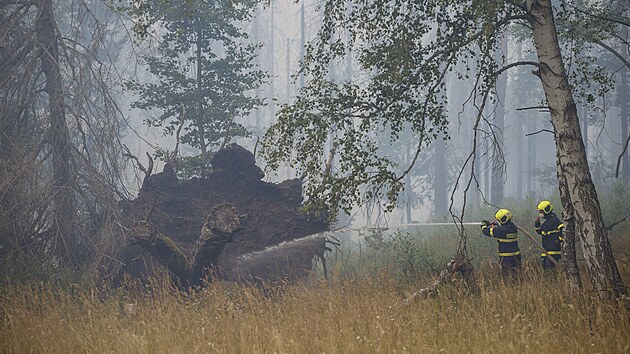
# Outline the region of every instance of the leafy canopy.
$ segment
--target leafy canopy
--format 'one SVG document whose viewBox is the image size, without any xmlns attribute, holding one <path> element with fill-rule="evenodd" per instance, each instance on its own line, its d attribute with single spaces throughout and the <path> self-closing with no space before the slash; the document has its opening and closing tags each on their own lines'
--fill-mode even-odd
<svg viewBox="0 0 630 354">
<path fill-rule="evenodd" d="M 373 198 L 387 197 L 389 210 L 394 207 L 404 176 L 409 173 L 421 150 L 441 133 L 448 135 L 445 108 L 447 103 L 445 78 L 456 73 L 460 79 L 468 78 L 476 70 L 476 89 L 487 91 L 493 84 L 496 67 L 494 52 L 502 26 L 512 19 L 513 6 L 501 1 L 364 1 L 349 8 L 346 1 L 332 0 L 325 2 L 322 27 L 316 40 L 309 44 L 302 69 L 309 80 L 294 103 L 283 106 L 278 115 L 278 122 L 267 131 L 263 151 L 271 169 L 277 168 L 281 162 L 288 161 L 307 178 L 306 194 L 317 207 L 350 209 L 353 204 L 361 204 Z M 334 82 L 327 77 L 329 65 L 341 60 L 350 51 L 354 52 L 360 72 L 353 81 Z M 395 157 L 386 153 L 406 130 L 411 130 L 415 143 L 414 159 L 406 166 L 394 163 Z M 334 168 L 330 162 L 332 153 L 336 162 Z"/>
<path fill-rule="evenodd" d="M 513 66 L 537 64 L 533 62 L 506 63 L 506 52 L 497 60 L 496 53 L 500 51 L 500 40 L 511 24 L 520 24 L 523 40 L 531 38 L 524 1 L 504 0 L 434 0 L 420 1 L 398 0 L 372 0 L 353 2 L 350 7 L 345 0 L 327 0 L 323 6 L 323 23 L 316 39 L 310 43 L 301 69 L 308 79 L 294 103 L 282 107 L 277 117 L 278 121 L 269 129 L 263 142 L 263 153 L 268 162 L 268 170 L 274 170 L 286 162 L 295 167 L 306 180 L 306 195 L 317 209 L 348 210 L 355 204 L 361 205 L 374 198 L 387 198 L 387 209 L 393 209 L 406 174 L 410 173 L 422 150 L 442 133 L 448 138 L 446 81 L 457 80 L 471 87 L 469 97 L 455 99 L 466 103 L 476 117 L 473 134 L 476 144 L 478 131 L 483 131 L 493 140 L 492 123 L 482 114 L 486 105 L 494 102 L 493 90 L 498 75 Z M 336 82 L 328 77 L 329 67 L 341 62 L 351 52 L 356 59 L 359 73 L 351 80 Z M 414 158 L 402 165 L 391 148 L 407 130 L 412 132 L 415 148 Z M 583 15 L 562 6 L 562 18 L 570 28 L 585 23 Z M 475 157 L 472 151 L 464 166 L 474 162 Z M 580 67 L 582 75 L 592 68 Z"/>
</svg>

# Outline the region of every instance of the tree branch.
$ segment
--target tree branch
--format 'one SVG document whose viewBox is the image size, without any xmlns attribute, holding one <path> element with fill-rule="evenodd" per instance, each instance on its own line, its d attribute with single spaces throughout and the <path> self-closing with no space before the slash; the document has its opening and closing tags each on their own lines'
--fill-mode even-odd
<svg viewBox="0 0 630 354">
<path fill-rule="evenodd" d="M 596 40 L 595 43 L 603 48 L 607 50 L 620 60 L 624 65 L 630 69 L 630 62 L 621 55 L 621 54 L 611 47 L 607 45 L 600 40 Z"/>
<path fill-rule="evenodd" d="M 592 17 L 602 20 L 611 22 L 630 27 L 630 23 L 628 23 L 622 20 L 609 18 L 588 12 L 575 6 L 575 5 L 571 4 L 566 1 L 562 1 L 564 4 L 576 10 L 576 11 L 586 15 Z"/>
<path fill-rule="evenodd" d="M 621 160 L 623 156 L 627 150 L 628 146 L 630 142 L 630 135 L 629 135 L 625 142 L 625 143 L 621 152 L 617 159 L 616 169 L 615 174 L 615 178 L 618 178 L 619 171 L 621 162 Z M 630 168 L 630 166 L 624 166 L 625 169 Z"/>
<path fill-rule="evenodd" d="M 545 109 L 549 110 L 551 108 L 548 106 L 531 106 L 533 107 L 529 107 L 517 108 L 517 111 L 533 110 L 536 109 Z"/>
<path fill-rule="evenodd" d="M 495 79 L 497 77 L 504 72 L 514 67 L 526 65 L 530 65 L 532 66 L 539 67 L 540 63 L 533 61 L 519 61 L 517 62 L 511 63 L 503 67 L 492 74 L 492 75 Z"/>
<path fill-rule="evenodd" d="M 608 231 L 610 230 L 619 224 L 624 222 L 627 221 L 627 220 L 629 216 L 628 215 L 608 225 L 605 225 L 606 230 Z"/>
<path fill-rule="evenodd" d="M 552 133 L 553 134 L 554 132 L 550 130 L 546 129 L 542 129 L 538 131 L 533 133 L 529 133 L 524 136 L 530 136 L 538 134 L 544 132 Z"/>
</svg>

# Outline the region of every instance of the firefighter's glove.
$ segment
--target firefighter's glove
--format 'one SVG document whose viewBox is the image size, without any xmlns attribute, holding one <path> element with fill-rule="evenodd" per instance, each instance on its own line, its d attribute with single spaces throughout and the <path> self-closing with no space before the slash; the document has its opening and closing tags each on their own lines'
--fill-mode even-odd
<svg viewBox="0 0 630 354">
<path fill-rule="evenodd" d="M 487 220 L 483 220 L 480 225 L 482 228 L 485 227 L 489 226 L 490 224 L 491 223 Z"/>
</svg>

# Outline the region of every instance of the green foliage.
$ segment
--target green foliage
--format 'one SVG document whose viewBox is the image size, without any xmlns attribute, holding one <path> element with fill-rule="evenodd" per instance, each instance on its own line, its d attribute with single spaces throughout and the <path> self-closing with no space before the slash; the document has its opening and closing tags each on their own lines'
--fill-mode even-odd
<svg viewBox="0 0 630 354">
<path fill-rule="evenodd" d="M 382 229 L 369 229 L 359 235 L 359 241 L 343 243 L 341 248 L 327 255 L 328 269 L 336 269 L 340 276 L 351 278 L 364 275 L 376 277 L 385 272 L 406 283 L 413 283 L 429 274 L 435 276 L 452 256 L 456 253 L 460 240 L 459 234 L 455 226 L 420 226 L 403 232 L 391 233 Z M 497 241 L 481 235 L 479 226 L 465 225 L 468 255 L 472 258 L 473 265 L 477 267 L 489 263 L 494 265 L 497 261 Z M 615 221 L 630 213 L 630 207 L 626 202 L 630 196 L 630 184 L 618 181 L 608 191 L 601 191 L 602 211 L 607 222 Z M 507 199 L 503 206 L 513 213 L 513 222 L 535 236 L 534 227 L 534 219 L 537 215 L 535 208 L 540 200 L 531 198 L 525 200 Z M 612 230 L 615 236 L 611 238 L 615 252 L 626 257 L 630 254 L 630 220 Z M 520 233 L 518 239 L 524 261 L 536 265 L 540 263 L 540 252 L 524 234 Z M 467 210 L 468 220 L 493 220 L 497 209 L 491 205 Z M 544 198 L 551 201 L 557 215 L 562 216 L 562 206 L 557 193 Z M 583 258 L 578 246 L 578 259 L 581 263 Z"/>
<path fill-rule="evenodd" d="M 504 56 L 497 64 L 496 54 L 500 49 L 498 41 L 509 28 L 522 42 L 532 38 L 523 2 L 475 0 L 386 1 L 376 0 L 353 4 L 349 9 L 346 1 L 330 0 L 323 6 L 323 23 L 316 40 L 309 43 L 302 70 L 308 80 L 294 103 L 282 107 L 278 114 L 278 121 L 269 129 L 263 142 L 263 155 L 268 161 L 267 170 L 273 170 L 287 162 L 306 177 L 305 191 L 314 206 L 331 210 L 343 209 L 347 211 L 353 205 L 386 199 L 388 211 L 394 208 L 406 174 L 412 173 L 418 157 L 441 132 L 448 136 L 445 109 L 447 102 L 445 81 L 453 77 L 473 81 L 468 106 L 477 114 L 494 101 L 492 93 L 500 67 L 509 64 Z M 606 20 L 596 21 L 584 11 L 604 17 L 612 15 L 602 3 L 567 7 L 564 1 L 557 11 L 563 51 L 567 55 L 571 85 L 579 88 L 579 95 L 585 103 L 593 104 L 595 98 L 610 89 L 610 81 L 603 67 L 595 61 L 600 52 L 593 50 L 593 42 L 611 36 L 615 26 Z M 328 76 L 330 67 L 341 62 L 350 51 L 358 63 L 358 70 L 352 81 L 333 82 Z M 406 142 L 413 141 L 414 158 L 410 161 L 400 158 L 403 154 L 397 141 Z M 490 134 L 492 123 L 478 115 L 475 131 Z M 518 74 L 533 76 L 530 66 Z M 538 91 L 537 101 L 544 105 L 544 96 Z"/>
<path fill-rule="evenodd" d="M 472 70 L 476 70 L 479 79 L 475 88 L 481 92 L 489 90 L 493 84 L 497 67 L 494 55 L 501 29 L 517 8 L 503 1 L 483 2 L 483 6 L 477 1 L 397 1 L 393 3 L 378 0 L 354 5 L 348 10 L 346 1 L 326 1 L 322 26 L 316 41 L 309 44 L 302 70 L 309 81 L 293 104 L 283 106 L 278 115 L 278 122 L 270 128 L 263 143 L 263 153 L 271 171 L 287 160 L 307 177 L 306 193 L 309 198 L 333 210 L 340 208 L 347 210 L 354 204 L 361 204 L 375 198 L 386 199 L 389 211 L 394 207 L 405 175 L 410 172 L 418 154 L 441 133 L 448 135 L 444 109 L 447 103 L 445 77 L 454 73 L 461 79 L 470 77 Z M 327 78 L 328 68 L 351 50 L 357 59 L 361 73 L 355 81 L 334 82 Z M 393 156 L 401 152 L 390 149 L 406 130 L 413 136 L 413 160 L 402 163 Z M 331 154 L 339 162 L 330 169 Z M 350 41 L 343 41 L 346 30 L 350 35 Z"/>
<path fill-rule="evenodd" d="M 611 74 L 601 61 L 602 49 L 598 44 L 616 34 L 617 26 L 614 21 L 606 20 L 616 17 L 613 2 L 599 2 L 587 3 L 579 0 L 575 6 L 562 1 L 556 12 L 559 34 L 570 81 L 573 85 L 574 94 L 577 102 L 587 106 L 592 110 L 602 109 L 596 103 L 596 99 L 612 89 L 614 84 Z M 579 117 L 584 120 L 588 117 Z M 608 54 L 605 50 L 603 54 Z"/>
<path fill-rule="evenodd" d="M 331 254 L 327 256 L 327 263 L 331 269 L 335 269 L 341 276 L 351 278 L 365 275 L 375 277 L 385 272 L 402 282 L 411 283 L 415 281 L 425 273 L 436 273 L 451 256 L 450 250 L 434 248 L 429 238 L 425 238 L 426 235 L 412 234 L 401 232 L 390 235 L 379 229 L 366 230 L 361 236 L 363 240 L 357 245 L 343 244 L 341 249 L 336 250 Z"/>
<path fill-rule="evenodd" d="M 193 156 L 179 156 L 174 162 L 173 167 L 179 179 L 189 179 L 193 177 L 203 177 L 212 172 L 211 161 L 214 155 L 213 151 Z M 154 154 L 155 157 L 163 161 L 171 161 L 171 156 L 170 152 L 161 149 L 157 149 Z"/>
<path fill-rule="evenodd" d="M 127 88 L 139 94 L 139 100 L 133 103 L 132 107 L 147 110 L 155 110 L 161 113 L 144 121 L 147 125 L 162 128 L 165 134 L 173 135 L 181 128 L 181 142 L 197 148 L 203 153 L 218 148 L 227 138 L 239 136 L 247 136 L 248 132 L 236 119 L 246 115 L 253 109 L 263 103 L 261 99 L 247 95 L 261 84 L 266 75 L 253 62 L 258 45 L 247 44 L 249 36 L 240 26 L 249 19 L 256 2 L 250 1 L 159 0 L 143 1 L 142 6 L 133 12 L 137 16 L 144 18 L 149 25 L 156 23 L 164 30 L 155 53 L 144 55 L 148 70 L 158 82 L 127 81 Z M 188 161 L 194 164 L 200 161 Z"/>
</svg>

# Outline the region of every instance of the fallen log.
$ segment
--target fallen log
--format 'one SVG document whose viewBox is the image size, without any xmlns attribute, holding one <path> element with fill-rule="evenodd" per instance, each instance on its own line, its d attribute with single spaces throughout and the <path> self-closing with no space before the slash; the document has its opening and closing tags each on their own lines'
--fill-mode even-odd
<svg viewBox="0 0 630 354">
<path fill-rule="evenodd" d="M 462 257 L 458 257 L 451 260 L 445 265 L 439 275 L 430 286 L 421 289 L 413 293 L 411 296 L 404 300 L 405 305 L 415 300 L 427 298 L 435 293 L 438 288 L 444 284 L 450 282 L 457 273 L 461 273 L 464 280 L 471 293 L 478 294 L 479 290 L 478 286 L 475 281 L 473 269 L 469 261 Z"/>
<path fill-rule="evenodd" d="M 162 233 L 153 225 L 145 221 L 136 223 L 131 231 L 133 235 L 132 242 L 140 246 L 149 253 L 158 259 L 160 263 L 172 272 L 179 284 L 183 286 L 200 285 L 204 278 L 204 271 L 218 263 L 219 256 L 225 247 L 232 239 L 232 235 L 240 227 L 240 219 L 234 207 L 228 204 L 221 204 L 211 209 L 207 216 L 199 237 L 195 245 L 192 261 L 188 259 L 184 253 L 170 237 Z"/>
</svg>

